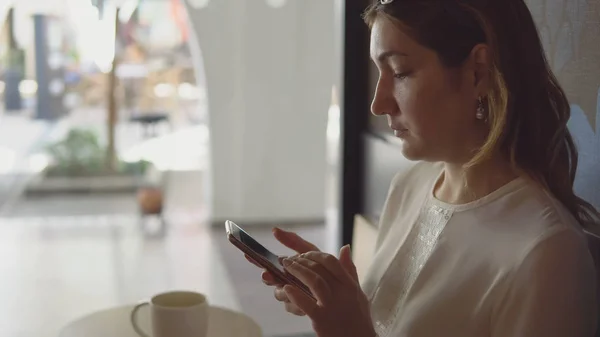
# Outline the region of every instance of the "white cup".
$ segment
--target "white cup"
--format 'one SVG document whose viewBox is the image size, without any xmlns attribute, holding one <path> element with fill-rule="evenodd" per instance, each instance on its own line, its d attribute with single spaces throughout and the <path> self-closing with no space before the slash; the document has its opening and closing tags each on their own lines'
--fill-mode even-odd
<svg viewBox="0 0 600 337">
<path fill-rule="evenodd" d="M 131 323 L 137 334 L 142 337 L 206 337 L 208 325 L 208 303 L 206 297 L 199 293 L 184 291 L 174 291 L 155 295 L 149 302 L 145 302 L 138 305 L 132 310 L 130 317 Z M 152 331 L 151 335 L 140 328 L 137 318 L 139 310 L 145 306 L 150 306 Z"/>
</svg>

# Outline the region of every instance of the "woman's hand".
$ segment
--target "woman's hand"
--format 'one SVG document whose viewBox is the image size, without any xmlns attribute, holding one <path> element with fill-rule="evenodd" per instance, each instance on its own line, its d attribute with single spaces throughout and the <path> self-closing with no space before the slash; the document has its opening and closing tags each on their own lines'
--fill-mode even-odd
<svg viewBox="0 0 600 337">
<path fill-rule="evenodd" d="M 278 228 L 274 228 L 273 233 L 276 239 L 281 243 L 299 254 L 311 251 L 320 251 L 315 245 L 305 240 L 295 233 L 282 230 Z M 269 286 L 275 286 L 274 291 L 274 297 L 285 305 L 286 311 L 299 316 L 303 316 L 306 314 L 295 305 L 290 302 L 285 291 L 283 290 L 283 286 L 269 271 L 264 271 L 262 274 L 263 283 Z M 248 261 L 262 269 L 264 268 L 247 255 L 244 256 L 248 259 Z"/>
<path fill-rule="evenodd" d="M 296 287 L 286 284 L 283 289 L 291 303 L 300 309 L 312 320 L 314 330 L 319 337 L 344 337 L 348 336 L 367 337 L 376 337 L 370 314 L 369 301 L 360 286 L 356 268 L 351 259 L 350 247 L 345 245 L 340 252 L 339 260 L 334 256 L 320 252 L 309 252 L 282 260 L 286 270 L 308 286 L 317 301 L 315 301 Z"/>
</svg>

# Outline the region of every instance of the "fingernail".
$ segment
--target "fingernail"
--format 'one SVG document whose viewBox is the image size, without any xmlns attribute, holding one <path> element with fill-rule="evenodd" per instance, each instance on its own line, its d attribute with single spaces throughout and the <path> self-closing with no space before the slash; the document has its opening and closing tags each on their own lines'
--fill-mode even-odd
<svg viewBox="0 0 600 337">
<path fill-rule="evenodd" d="M 351 248 L 350 244 L 348 244 L 345 246 L 349 253 L 351 253 Z"/>
<path fill-rule="evenodd" d="M 285 258 L 282 260 L 282 264 L 285 266 L 288 266 L 292 264 L 292 262 L 289 258 Z"/>
</svg>

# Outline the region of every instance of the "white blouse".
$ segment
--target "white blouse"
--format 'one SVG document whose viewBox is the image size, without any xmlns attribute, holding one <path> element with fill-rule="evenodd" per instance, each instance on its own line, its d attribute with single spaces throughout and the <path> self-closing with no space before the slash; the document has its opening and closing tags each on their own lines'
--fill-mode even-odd
<svg viewBox="0 0 600 337">
<path fill-rule="evenodd" d="M 362 287 L 371 300 L 371 312 L 376 331 L 380 337 L 453 337 L 521 337 L 592 337 L 597 323 L 596 277 L 593 262 L 581 229 L 576 221 L 559 202 L 533 182 L 525 178 L 518 178 L 480 200 L 461 205 L 450 205 L 437 200 L 433 195 L 434 184 L 442 172 L 442 165 L 422 162 L 395 178 L 392 184 L 380 223 L 375 256 Z"/>
</svg>

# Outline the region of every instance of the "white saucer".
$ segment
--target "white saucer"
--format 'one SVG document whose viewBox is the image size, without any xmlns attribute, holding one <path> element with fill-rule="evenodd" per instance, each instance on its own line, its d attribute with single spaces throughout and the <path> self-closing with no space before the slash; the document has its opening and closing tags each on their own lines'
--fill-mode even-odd
<svg viewBox="0 0 600 337">
<path fill-rule="evenodd" d="M 135 332 L 131 326 L 130 319 L 130 313 L 134 306 L 130 305 L 101 311 L 88 315 L 70 323 L 60 332 L 59 337 L 139 337 Z M 262 337 L 262 330 L 251 318 L 241 313 L 217 307 L 211 306 L 209 310 L 209 324 L 207 337 Z M 139 311 L 139 326 L 149 333 L 151 329 L 149 313 L 149 308 L 145 307 Z"/>
</svg>

